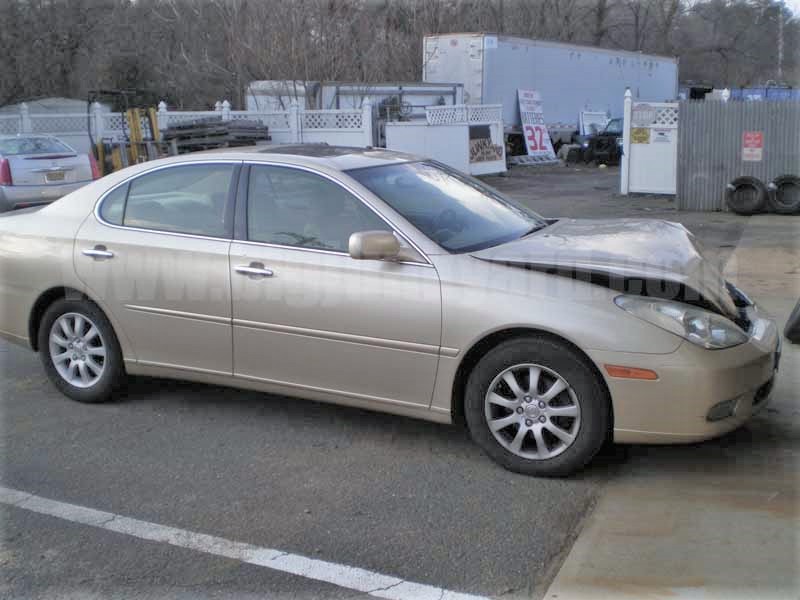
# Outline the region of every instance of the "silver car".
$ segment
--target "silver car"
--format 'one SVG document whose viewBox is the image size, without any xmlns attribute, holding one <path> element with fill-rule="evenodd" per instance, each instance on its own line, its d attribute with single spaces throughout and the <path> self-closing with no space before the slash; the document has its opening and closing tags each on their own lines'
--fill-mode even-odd
<svg viewBox="0 0 800 600">
<path fill-rule="evenodd" d="M 40 135 L 20 135 L 18 136 L 0 136 L 0 212 L 18 209 L 52 202 L 98 178 L 100 173 L 94 158 L 91 154 L 81 154 L 62 141 L 52 136 Z"/>
<path fill-rule="evenodd" d="M 694 237 L 680 224 L 654 220 L 547 220 L 474 179 L 432 161 L 382 150 L 304 146 L 193 154 L 150 162 L 114 173 L 46 207 L 0 216 L 0 336 L 38 350 L 47 375 L 65 395 L 85 403 L 111 399 L 128 374 L 184 379 L 265 391 L 378 410 L 445 423 L 465 423 L 477 443 L 505 468 L 533 475 L 564 475 L 589 462 L 607 438 L 626 443 L 673 443 L 707 439 L 738 427 L 766 404 L 781 355 L 776 325 L 704 257 Z"/>
</svg>

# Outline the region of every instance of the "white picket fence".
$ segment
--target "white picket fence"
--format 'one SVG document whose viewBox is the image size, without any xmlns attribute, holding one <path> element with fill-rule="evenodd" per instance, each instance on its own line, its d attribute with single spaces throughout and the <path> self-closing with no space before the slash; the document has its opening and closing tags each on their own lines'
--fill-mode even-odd
<svg viewBox="0 0 800 600">
<path fill-rule="evenodd" d="M 296 105 L 289 106 L 289 110 L 278 112 L 244 111 L 231 110 L 228 100 L 217 103 L 214 111 L 170 111 L 164 101 L 159 103 L 157 113 L 158 127 L 162 131 L 174 125 L 202 118 L 216 118 L 223 121 L 236 120 L 249 120 L 258 121 L 267 127 L 273 143 L 316 143 L 325 142 L 330 144 L 361 147 L 373 145 L 373 120 L 371 103 L 366 99 L 360 109 L 324 110 L 302 110 Z M 30 113 L 23 102 L 19 114 L 0 114 L 0 135 L 13 135 L 27 133 L 55 135 L 81 152 L 88 152 L 90 145 L 89 128 L 95 141 L 106 140 L 121 142 L 127 139 L 127 126 L 123 113 L 106 112 L 96 102 L 88 113 L 44 114 Z M 151 137 L 148 119 L 142 118 L 141 126 L 145 137 Z"/>
</svg>

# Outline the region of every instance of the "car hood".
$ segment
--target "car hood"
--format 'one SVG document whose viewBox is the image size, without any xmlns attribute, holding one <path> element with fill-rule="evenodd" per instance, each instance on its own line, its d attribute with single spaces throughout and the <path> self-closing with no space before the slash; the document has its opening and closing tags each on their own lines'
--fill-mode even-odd
<svg viewBox="0 0 800 600">
<path fill-rule="evenodd" d="M 734 319 L 738 316 L 737 306 L 718 265 L 705 257 L 697 239 L 682 224 L 652 219 L 630 219 L 596 220 L 562 219 L 540 231 L 511 242 L 472 253 L 476 258 L 585 280 L 616 289 L 617 284 L 630 294 L 632 286 L 639 289 L 640 295 L 664 297 L 706 306 Z"/>
</svg>

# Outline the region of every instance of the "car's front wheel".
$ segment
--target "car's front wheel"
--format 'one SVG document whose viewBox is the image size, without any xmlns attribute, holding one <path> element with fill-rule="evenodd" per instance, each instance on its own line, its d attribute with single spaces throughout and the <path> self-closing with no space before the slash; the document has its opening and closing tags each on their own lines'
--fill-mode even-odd
<svg viewBox="0 0 800 600">
<path fill-rule="evenodd" d="M 124 380 L 125 375 L 121 351 L 111 324 L 101 310 L 92 302 L 85 300 L 62 299 L 53 303 L 43 315 L 38 334 L 38 347 L 46 373 L 57 388 L 70 398 L 81 402 L 94 403 L 107 401 Z"/>
<path fill-rule="evenodd" d="M 581 468 L 598 452 L 606 438 L 609 424 L 609 404 L 607 392 L 599 376 L 586 359 L 569 345 L 548 337 L 527 337 L 509 340 L 492 349 L 478 363 L 468 378 L 464 403 L 465 416 L 472 437 L 495 461 L 511 471 L 538 476 L 565 476 Z"/>
</svg>

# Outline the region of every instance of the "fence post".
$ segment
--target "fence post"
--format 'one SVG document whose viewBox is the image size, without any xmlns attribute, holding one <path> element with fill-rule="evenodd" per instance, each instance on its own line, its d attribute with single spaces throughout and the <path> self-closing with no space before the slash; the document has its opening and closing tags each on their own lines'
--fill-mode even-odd
<svg viewBox="0 0 800 600">
<path fill-rule="evenodd" d="M 630 150 L 630 138 L 632 107 L 632 96 L 630 88 L 626 88 L 624 99 L 623 124 L 623 152 L 621 164 L 620 191 L 621 195 L 628 195 L 629 189 Z"/>
<path fill-rule="evenodd" d="M 95 101 L 92 105 L 92 113 L 94 124 L 94 138 L 96 143 L 102 140 L 104 133 L 104 127 L 102 111 L 102 107 L 99 102 Z"/>
<path fill-rule="evenodd" d="M 21 122 L 20 126 L 21 128 L 20 133 L 32 133 L 32 125 L 29 112 L 29 109 L 26 103 L 20 103 L 20 114 Z"/>
<path fill-rule="evenodd" d="M 373 136 L 373 121 L 372 104 L 369 98 L 365 98 L 362 104 L 362 128 L 364 140 L 364 147 L 372 147 L 375 143 Z"/>
<path fill-rule="evenodd" d="M 296 100 L 293 100 L 289 108 L 289 117 L 290 137 L 292 143 L 299 143 L 302 141 L 300 117 L 299 110 L 299 106 Z"/>
<path fill-rule="evenodd" d="M 222 121 L 227 121 L 231 120 L 231 106 L 228 100 L 224 100 L 221 105 L 222 117 Z"/>
<path fill-rule="evenodd" d="M 162 131 L 168 128 L 168 108 L 166 102 L 162 100 L 158 103 L 157 118 L 157 124 L 160 131 Z"/>
</svg>

